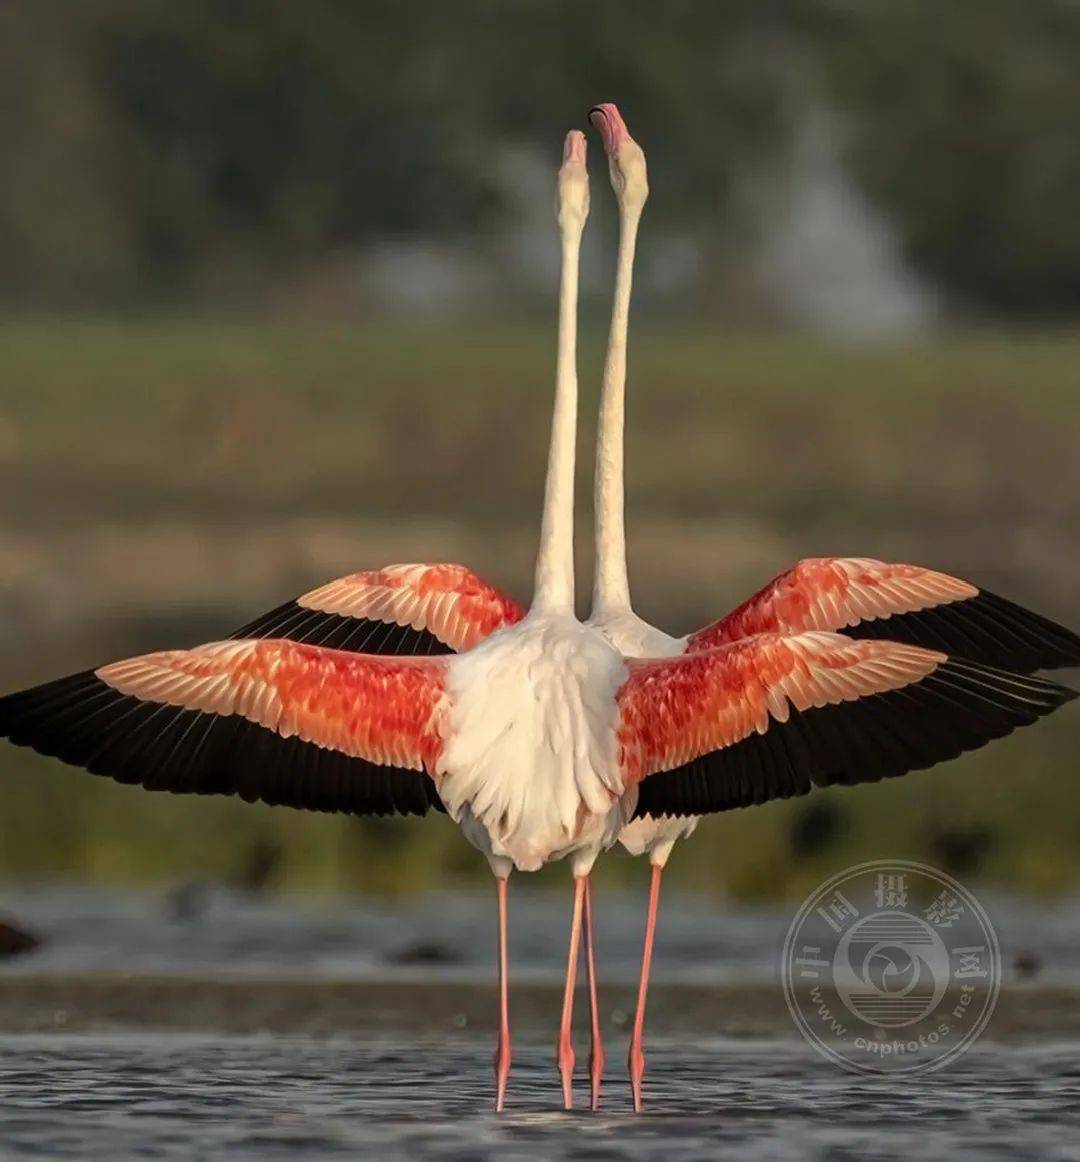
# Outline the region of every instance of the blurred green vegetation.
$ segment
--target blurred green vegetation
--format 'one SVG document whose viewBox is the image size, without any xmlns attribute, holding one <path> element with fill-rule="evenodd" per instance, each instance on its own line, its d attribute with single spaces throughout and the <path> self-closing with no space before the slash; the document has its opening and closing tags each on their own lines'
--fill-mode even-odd
<svg viewBox="0 0 1080 1162">
<path fill-rule="evenodd" d="M 1080 306 L 1080 233 L 1073 208 L 1080 179 L 1076 126 L 1080 110 L 1080 16 L 1074 4 L 992 0 L 943 6 L 905 0 L 869 5 L 847 28 L 839 21 L 829 60 L 835 101 L 853 114 L 854 133 L 849 155 L 860 181 L 898 226 L 908 259 L 966 306 L 1016 316 L 1073 312 Z"/>
<path fill-rule="evenodd" d="M 278 301 L 335 258 L 377 238 L 453 238 L 473 246 L 506 218 L 510 194 L 498 171 L 501 150 L 530 145 L 551 158 L 561 134 L 597 100 L 618 98 L 650 154 L 655 198 L 649 213 L 659 232 L 692 238 L 707 292 L 742 276 L 739 258 L 767 226 L 794 140 L 813 111 L 828 110 L 843 154 L 861 187 L 895 226 L 904 256 L 961 310 L 1007 316 L 1075 312 L 1080 303 L 1080 221 L 1074 210 L 1080 168 L 1074 133 L 1080 117 L 1080 18 L 1074 5 L 1056 0 L 884 0 L 789 0 L 779 3 L 621 0 L 474 0 L 465 7 L 432 0 L 310 0 L 190 0 L 182 6 L 165 0 L 6 0 L 0 8 L 0 154 L 6 162 L 0 197 L 0 297 L 14 305 L 144 308 L 154 302 Z"/>
<path fill-rule="evenodd" d="M 0 435 L 0 683 L 6 689 L 142 650 L 217 638 L 282 599 L 347 570 L 399 560 L 461 559 L 524 598 L 531 579 L 551 399 L 553 311 L 534 297 L 552 290 L 548 186 L 561 136 L 596 100 L 617 99 L 648 152 L 652 190 L 638 279 L 627 456 L 632 575 L 641 614 L 677 633 L 717 616 L 800 556 L 842 553 L 917 561 L 958 573 L 1074 625 L 1080 624 L 1080 214 L 1080 8 L 1058 0 L 893 0 L 667 1 L 439 0 L 188 0 L 4 0 L 0 15 Z M 827 794 L 714 819 L 673 860 L 673 876 L 733 896 L 796 894 L 839 861 L 894 854 L 1044 892 L 1074 889 L 1080 876 L 1080 790 L 1073 779 L 1080 717 L 1075 709 L 961 762 L 889 785 Z M 0 875 L 107 879 L 239 878 L 268 851 L 282 884 L 391 891 L 483 874 L 478 859 L 446 821 L 353 820 L 146 795 L 6 747 L 0 755 Z M 932 316 L 967 329 L 849 345 L 767 329 L 788 318 L 770 257 L 808 301 L 847 286 L 833 331 L 862 296 L 899 297 L 906 326 Z M 610 261 L 604 251 L 603 305 L 588 248 L 612 223 L 602 164 L 594 163 L 594 217 L 585 252 L 580 500 L 586 500 Z M 411 292 L 477 262 L 490 277 L 458 286 L 450 326 L 389 314 L 402 251 L 378 268 L 379 245 L 416 244 L 431 260 L 401 274 Z M 633 860 L 608 857 L 601 877 L 642 877 Z M 589 522 L 582 519 L 578 573 L 587 591 Z"/>
<path fill-rule="evenodd" d="M 403 560 L 460 558 L 523 598 L 529 594 L 550 411 L 553 351 L 549 332 L 506 324 L 438 328 L 183 322 L 40 322 L 0 326 L 0 680 L 5 690 L 136 651 L 219 638 L 264 608 L 343 571 Z M 1080 624 L 1080 395 L 1080 337 L 1071 333 L 966 334 L 908 346 L 837 346 L 806 338 L 728 333 L 688 326 L 643 328 L 633 341 L 628 455 L 631 570 L 641 614 L 677 633 L 722 613 L 801 555 L 844 553 L 917 561 L 969 577 L 1073 625 Z M 839 862 L 888 855 L 927 859 L 962 873 L 1047 893 L 1075 889 L 1080 879 L 1080 717 L 1072 706 L 1049 721 L 957 762 L 886 785 L 831 792 L 712 819 L 673 858 L 671 876 L 697 888 L 740 897 L 797 894 Z M 132 881 L 240 877 L 254 850 L 281 849 L 280 884 L 327 889 L 411 890 L 485 875 L 483 863 L 446 820 L 357 820 L 146 793 L 94 778 L 4 744 L 0 758 L 0 876 Z M 584 583 L 591 565 L 587 495 L 604 329 L 596 319 L 583 332 L 579 571 Z M 602 878 L 638 882 L 645 867 L 615 854 L 600 862 Z"/>
</svg>

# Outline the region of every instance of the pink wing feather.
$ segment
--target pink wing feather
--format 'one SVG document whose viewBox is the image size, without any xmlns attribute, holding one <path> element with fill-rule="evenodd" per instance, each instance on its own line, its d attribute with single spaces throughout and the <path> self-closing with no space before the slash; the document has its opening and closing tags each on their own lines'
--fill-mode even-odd
<svg viewBox="0 0 1080 1162">
<path fill-rule="evenodd" d="M 94 672 L 111 689 L 143 701 L 220 716 L 236 715 L 283 738 L 291 737 L 376 764 L 419 770 L 432 769 L 442 744 L 438 729 L 446 663 L 435 659 L 373 657 L 272 639 L 213 643 L 186 650 L 162 651 L 106 665 Z"/>
<path fill-rule="evenodd" d="M 1034 612 L 955 577 L 916 566 L 859 558 L 816 558 L 799 562 L 725 617 L 688 637 L 686 652 L 709 649 L 761 633 L 799 633 L 810 630 L 842 632 L 853 638 L 892 640 L 942 651 L 979 663 L 1020 672 L 1080 664 L 1080 636 Z"/>
<path fill-rule="evenodd" d="M 947 657 L 942 654 L 899 644 L 852 640 L 832 633 L 810 632 L 797 635 L 762 634 L 718 648 L 673 659 L 628 659 L 629 677 L 618 694 L 620 764 L 627 783 L 634 783 L 655 772 L 672 769 L 709 752 L 736 745 L 753 733 L 764 734 L 773 722 L 786 723 L 792 711 L 805 711 L 911 685 L 934 671 Z"/>
<path fill-rule="evenodd" d="M 0 698 L 0 735 L 98 774 L 153 789 L 185 793 L 237 794 L 246 799 L 326 811 L 419 814 L 441 805 L 432 776 L 442 745 L 446 659 L 367 656 L 284 641 L 262 639 L 213 643 L 188 650 L 162 651 L 118 662 Z"/>
<path fill-rule="evenodd" d="M 312 590 L 260 617 L 234 634 L 235 638 L 269 637 L 282 638 L 366 653 L 392 654 L 463 652 L 496 631 L 519 622 L 526 611 L 517 603 L 463 565 L 445 564 L 401 564 L 347 575 Z"/>
<path fill-rule="evenodd" d="M 626 787 L 638 787 L 637 816 L 694 815 L 806 793 L 814 786 L 872 781 L 935 765 L 1035 721 L 1075 696 L 1070 690 L 1039 678 L 1020 676 L 903 643 L 854 639 L 822 630 L 795 634 L 762 634 L 713 649 L 666 659 L 628 659 L 628 678 L 618 693 L 618 757 Z"/>
<path fill-rule="evenodd" d="M 708 649 L 760 633 L 798 633 L 809 630 L 839 631 L 862 622 L 922 610 L 978 596 L 979 590 L 965 581 L 915 566 L 858 558 L 817 558 L 803 560 L 771 582 L 728 615 L 690 636 L 687 652 Z"/>
</svg>

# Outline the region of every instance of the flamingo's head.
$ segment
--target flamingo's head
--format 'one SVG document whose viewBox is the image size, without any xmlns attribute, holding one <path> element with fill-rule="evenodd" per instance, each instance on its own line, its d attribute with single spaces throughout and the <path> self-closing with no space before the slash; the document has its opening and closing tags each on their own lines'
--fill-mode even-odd
<svg viewBox="0 0 1080 1162">
<path fill-rule="evenodd" d="M 641 210 L 648 196 L 647 168 L 643 151 L 630 135 L 623 117 L 614 103 L 604 103 L 591 108 L 588 119 L 600 133 L 608 157 L 611 182 L 621 208 Z"/>
<path fill-rule="evenodd" d="M 557 211 L 560 228 L 564 231 L 575 231 L 579 233 L 583 230 L 588 213 L 590 200 L 588 178 L 586 166 L 586 138 L 580 130 L 573 130 L 567 134 L 564 143 L 563 162 L 558 174 L 558 188 Z"/>
</svg>

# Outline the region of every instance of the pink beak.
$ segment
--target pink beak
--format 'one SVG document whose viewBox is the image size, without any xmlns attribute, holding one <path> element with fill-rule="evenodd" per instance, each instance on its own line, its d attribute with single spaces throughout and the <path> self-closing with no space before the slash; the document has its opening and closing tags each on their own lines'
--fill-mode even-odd
<svg viewBox="0 0 1080 1162">
<path fill-rule="evenodd" d="M 620 144 L 629 138 L 629 131 L 615 103 L 604 103 L 593 107 L 589 113 L 589 120 L 602 136 L 605 150 L 608 155 L 613 155 Z"/>
<path fill-rule="evenodd" d="M 566 136 L 564 143 L 563 162 L 585 162 L 587 145 L 584 133 L 579 130 L 572 130 Z"/>
</svg>

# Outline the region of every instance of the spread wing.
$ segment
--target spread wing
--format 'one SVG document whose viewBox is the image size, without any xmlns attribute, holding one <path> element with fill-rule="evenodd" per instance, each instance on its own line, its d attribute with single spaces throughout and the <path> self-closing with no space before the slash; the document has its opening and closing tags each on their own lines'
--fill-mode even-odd
<svg viewBox="0 0 1080 1162">
<path fill-rule="evenodd" d="M 1016 675 L 903 643 L 863 640 L 813 630 L 795 635 L 763 634 L 711 650 L 669 659 L 628 659 L 628 677 L 617 696 L 619 712 L 619 756 L 626 787 L 640 783 L 636 814 L 655 816 L 712 812 L 808 793 L 812 787 L 875 781 L 935 765 L 1035 721 L 1077 695 L 1063 686 L 1037 678 Z"/>
<path fill-rule="evenodd" d="M 972 661 L 1025 673 L 1040 669 L 1080 665 L 1080 636 L 1042 616 L 965 581 L 916 566 L 858 558 L 821 558 L 801 560 L 724 618 L 690 636 L 686 652 L 712 648 L 760 633 L 798 633 L 809 630 L 839 631 L 858 639 L 884 639 L 940 650 Z"/>
<path fill-rule="evenodd" d="M 274 609 L 234 633 L 233 638 L 286 638 L 298 642 L 379 655 L 438 655 L 468 650 L 496 630 L 520 622 L 525 612 L 518 604 L 465 567 L 457 564 L 403 564 L 346 575 Z"/>
<path fill-rule="evenodd" d="M 150 789 L 182 793 L 239 795 L 242 799 L 326 811 L 380 814 L 421 814 L 441 804 L 430 774 L 440 749 L 445 663 L 442 659 L 372 657 L 275 640 L 213 642 L 190 650 L 164 651 L 121 661 L 0 698 L 0 736 L 95 773 Z"/>
</svg>

